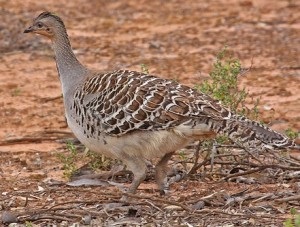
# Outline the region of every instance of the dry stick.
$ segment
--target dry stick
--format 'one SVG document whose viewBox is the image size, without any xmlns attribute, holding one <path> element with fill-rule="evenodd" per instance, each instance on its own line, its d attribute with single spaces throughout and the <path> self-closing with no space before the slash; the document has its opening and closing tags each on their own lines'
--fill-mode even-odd
<svg viewBox="0 0 300 227">
<path fill-rule="evenodd" d="M 248 193 L 251 193 L 251 190 L 248 188 L 244 188 L 246 189 L 242 189 L 241 191 L 231 194 L 230 197 L 235 197 L 244 195 L 246 191 L 247 192 L 248 190 Z"/>
<path fill-rule="evenodd" d="M 280 202 L 287 202 L 293 200 L 298 200 L 299 202 L 300 198 L 300 195 L 295 195 L 293 196 L 292 196 L 284 198 L 279 199 L 275 199 L 275 201 Z"/>
<path fill-rule="evenodd" d="M 58 99 L 62 99 L 62 93 L 61 95 L 53 97 L 44 98 L 40 98 L 40 100 L 46 102 L 53 101 Z"/>
<path fill-rule="evenodd" d="M 251 162 L 243 163 L 242 161 L 241 163 L 225 161 L 215 161 L 215 164 L 228 165 L 232 165 L 236 164 L 249 166 L 254 167 L 261 167 L 263 166 L 267 168 L 278 168 L 284 170 L 291 170 L 295 171 L 300 170 L 300 167 L 287 166 L 279 164 L 265 164 L 261 165 Z"/>
<path fill-rule="evenodd" d="M 283 220 L 287 219 L 284 217 L 277 217 L 273 215 L 267 215 L 261 214 L 257 215 L 251 214 L 234 213 L 228 213 L 222 210 L 218 209 L 204 209 L 200 210 L 195 210 L 194 212 L 195 216 L 197 214 L 201 215 L 199 214 L 207 213 L 207 215 L 219 214 L 229 215 L 235 217 L 244 217 L 257 219 L 260 218 L 267 218 Z"/>
<path fill-rule="evenodd" d="M 266 194 L 250 202 L 253 203 L 260 202 L 260 201 L 270 197 L 274 196 L 274 193 L 266 193 Z"/>
<path fill-rule="evenodd" d="M 286 165 L 276 164 L 269 164 L 267 165 L 262 165 L 264 166 L 262 167 L 269 168 L 277 168 L 285 170 L 291 170 L 295 171 L 296 170 L 300 170 L 300 167 L 284 166 Z M 251 165 L 255 167 L 261 167 L 263 166 L 259 166 L 258 164 L 252 163 Z"/>
<path fill-rule="evenodd" d="M 103 215 L 104 212 L 108 217 L 112 217 L 113 215 L 108 214 L 105 209 L 100 210 L 103 212 L 97 212 L 85 207 L 80 207 L 80 210 L 77 210 L 76 212 L 83 215 L 86 215 L 87 213 L 93 216 L 99 216 Z"/>
<path fill-rule="evenodd" d="M 66 135 L 70 136 L 74 135 L 70 132 L 65 131 L 61 130 L 49 130 L 47 131 L 35 132 L 34 135 L 29 135 L 22 137 L 11 138 L 4 140 L 0 143 L 0 147 L 2 145 L 6 145 L 16 143 L 33 143 L 47 141 L 51 141 L 61 139 L 66 137 L 62 135 Z M 60 135 L 62 136 L 55 135 L 57 136 L 48 136 L 47 134 L 62 134 Z M 39 135 L 47 135 L 47 136 L 44 137 Z M 34 136 L 37 135 L 39 136 Z"/>
<path fill-rule="evenodd" d="M 49 219 L 62 221 L 66 221 L 71 222 L 75 220 L 68 218 L 66 218 L 61 216 L 55 215 L 42 215 L 44 216 L 30 217 L 26 218 L 22 221 L 35 221 L 45 219 Z"/>
<path fill-rule="evenodd" d="M 98 196 L 100 195 L 103 196 L 109 196 L 115 198 L 120 198 L 122 195 L 122 193 L 114 191 L 110 192 L 101 191 L 101 193 L 95 190 L 92 190 L 88 188 L 87 189 L 74 187 L 68 187 L 66 188 L 68 189 L 61 187 L 60 188 L 50 189 L 50 191 L 58 192 L 60 190 L 64 192 L 67 190 L 70 191 L 76 191 L 81 193 L 85 193 L 94 194 Z M 90 201 L 93 202 L 101 202 L 101 200 L 96 200 L 98 201 Z M 115 200 L 111 201 L 108 201 L 109 202 L 115 202 Z M 59 204 L 55 204 L 54 207 L 58 205 L 61 205 Z M 105 200 L 106 202 L 108 200 L 106 198 Z M 70 203 L 72 202 L 71 200 Z M 66 203 L 68 203 L 67 201 Z"/>
<path fill-rule="evenodd" d="M 243 163 L 236 161 L 231 162 L 233 161 L 215 161 L 215 164 L 226 165 L 238 165 L 236 164 L 242 165 L 249 166 L 249 165 L 248 161 L 247 163 Z"/>
<path fill-rule="evenodd" d="M 199 158 L 199 155 L 200 157 L 199 153 L 201 146 L 201 141 L 199 141 L 197 148 L 195 152 L 195 156 L 194 154 L 195 158 L 194 163 L 192 167 L 188 173 L 187 176 L 191 176 L 190 175 L 195 173 L 196 172 L 198 168 L 197 169 L 198 164 L 197 166 Z"/>
<path fill-rule="evenodd" d="M 63 216 L 69 218 L 75 218 L 79 219 L 82 218 L 82 215 L 77 215 L 73 213 L 74 214 L 70 214 L 66 213 L 65 212 L 60 214 L 60 213 L 53 212 L 49 212 L 49 213 L 46 214 L 49 215 L 54 215 Z"/>
<path fill-rule="evenodd" d="M 8 139 L 5 140 L 0 143 L 0 146 L 12 144 L 17 143 L 39 143 L 45 141 L 53 141 L 59 139 L 59 137 L 30 137 L 26 136 L 24 137 L 20 137 L 16 138 Z"/>
<path fill-rule="evenodd" d="M 103 196 L 103 195 L 106 196 L 116 197 L 120 198 L 122 195 L 122 193 L 114 191 L 110 192 L 101 191 L 100 195 Z M 78 192 L 87 193 L 87 192 L 90 193 L 94 194 L 99 196 L 99 192 L 98 191 L 94 191 L 92 190 L 91 192 L 91 189 L 86 189 L 78 188 L 74 187 L 76 188 L 71 188 Z"/>
<path fill-rule="evenodd" d="M 242 71 L 236 76 L 239 77 L 240 77 L 244 75 L 250 71 L 252 70 L 253 64 L 253 58 L 252 56 L 251 63 L 251 64 L 249 68 L 246 68 L 242 69 Z"/>
<path fill-rule="evenodd" d="M 269 167 L 266 166 L 261 166 L 255 169 L 253 169 L 240 173 L 232 174 L 223 178 L 217 182 L 219 182 L 224 181 L 229 179 L 230 178 L 241 176 L 251 174 L 265 169 Z"/>
<path fill-rule="evenodd" d="M 216 195 L 223 193 L 225 190 L 222 190 L 215 192 L 211 194 L 200 198 L 199 200 L 203 200 L 211 198 Z"/>
<path fill-rule="evenodd" d="M 192 210 L 189 207 L 178 202 L 174 201 L 165 200 L 165 199 L 156 198 L 152 196 L 145 196 L 139 195 L 128 193 L 123 193 L 123 195 L 134 198 L 141 199 L 148 199 L 155 202 L 159 202 L 165 204 L 174 205 L 180 207 L 185 210 L 190 212 Z"/>
<path fill-rule="evenodd" d="M 164 211 L 152 203 L 150 201 L 146 200 L 146 203 L 150 204 L 151 206 L 160 211 L 162 212 Z"/>
<path fill-rule="evenodd" d="M 263 165 L 263 163 L 260 159 L 259 161 L 259 158 L 258 158 L 252 154 L 252 152 L 247 149 L 244 149 L 245 152 L 249 155 L 255 160 L 261 164 Z"/>
<path fill-rule="evenodd" d="M 48 215 L 52 214 L 57 216 L 61 214 L 55 213 L 55 211 L 64 210 L 69 210 L 74 209 L 74 206 L 68 206 L 70 207 L 64 206 L 65 207 L 60 207 L 58 206 L 64 205 L 77 203 L 82 204 L 86 204 L 90 205 L 101 202 L 102 201 L 97 200 L 96 202 L 95 200 L 91 201 L 78 200 L 76 201 L 70 201 L 62 203 L 57 204 L 49 208 L 44 208 L 28 211 L 17 214 L 20 216 L 25 216 L 44 215 Z M 64 212 L 63 216 L 67 216 L 72 217 L 79 218 L 82 216 L 71 214 L 65 214 Z M 27 221 L 30 219 L 26 219 Z"/>
<path fill-rule="evenodd" d="M 231 154 L 216 154 L 215 157 L 216 158 L 231 157 L 239 157 L 244 154 L 246 153 L 243 152 L 239 152 L 241 153 Z"/>
<path fill-rule="evenodd" d="M 55 210 L 68 209 L 65 207 L 58 207 L 64 205 L 77 203 L 81 204 L 85 204 L 92 205 L 90 204 L 100 203 L 98 202 L 102 200 L 100 200 L 94 201 L 96 200 L 90 201 L 79 200 L 75 200 L 73 201 L 69 201 L 61 203 L 56 204 L 44 210 L 46 211 L 50 211 L 51 209 L 51 211 Z M 75 208 L 73 207 L 75 206 L 71 207 L 71 208 Z"/>
<path fill-rule="evenodd" d="M 291 154 L 290 153 L 290 157 L 295 160 L 299 162 L 300 162 L 300 159 L 298 157 Z"/>
<path fill-rule="evenodd" d="M 294 165 L 299 166 L 300 166 L 300 162 L 299 162 L 300 160 L 295 159 L 297 162 L 290 160 L 294 157 L 290 156 L 290 158 L 282 157 L 279 156 L 275 153 L 273 153 L 273 157 L 274 156 L 280 161 L 287 162 Z"/>
<path fill-rule="evenodd" d="M 199 141 L 196 152 L 195 153 L 195 158 L 193 166 L 190 170 L 186 176 L 190 176 L 190 175 L 195 173 L 198 169 L 204 165 L 209 161 L 210 161 L 210 157 L 207 155 L 201 163 L 197 164 L 199 157 L 199 153 L 201 146 L 201 141 Z M 215 159 L 218 158 L 222 157 L 235 156 L 240 156 L 237 154 L 218 154 L 214 156 Z M 239 146 L 235 145 L 218 145 L 217 143 L 216 147 L 221 147 L 240 148 Z M 188 163 L 192 163 L 190 162 L 185 162 Z M 214 162 L 215 163 L 217 161 L 214 161 Z M 234 164 L 236 164 L 235 162 Z"/>
<path fill-rule="evenodd" d="M 200 168 L 204 165 L 206 165 L 211 159 L 208 154 L 207 155 L 202 162 L 198 164 L 194 167 L 194 165 L 187 175 L 188 176 L 189 176 L 194 173 Z"/>
<path fill-rule="evenodd" d="M 44 131 L 39 131 L 35 133 L 38 134 L 62 134 L 69 135 L 73 135 L 73 133 L 69 131 L 59 130 L 48 130 Z"/>
<path fill-rule="evenodd" d="M 226 190 L 221 190 L 216 192 L 215 192 L 209 195 L 202 197 L 198 199 L 197 198 L 197 202 L 202 201 L 212 206 L 222 206 L 225 204 L 220 203 L 216 202 L 218 203 L 210 201 L 209 199 L 217 195 L 221 194 Z"/>
</svg>

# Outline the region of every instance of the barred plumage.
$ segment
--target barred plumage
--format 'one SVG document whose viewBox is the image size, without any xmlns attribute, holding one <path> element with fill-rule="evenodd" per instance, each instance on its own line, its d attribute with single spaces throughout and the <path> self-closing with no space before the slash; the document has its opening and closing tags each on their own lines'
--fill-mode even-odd
<svg viewBox="0 0 300 227">
<path fill-rule="evenodd" d="M 171 80 L 166 80 L 147 74 L 126 70 L 118 70 L 113 72 L 104 74 L 96 74 L 85 81 L 84 86 L 79 87 L 76 91 L 71 109 L 72 117 L 77 120 L 78 124 L 85 128 L 87 135 L 98 139 L 97 132 L 101 132 L 111 136 L 121 136 L 136 131 L 171 130 L 181 125 L 193 129 L 199 124 L 203 123 L 207 125 L 212 133 L 222 133 L 227 135 L 242 146 L 252 147 L 261 145 L 270 148 L 284 148 L 293 147 L 293 142 L 286 137 L 256 122 L 250 120 L 242 116 L 234 115 L 219 103 L 208 96 L 200 92 Z M 194 132 L 195 136 L 198 134 Z"/>
<path fill-rule="evenodd" d="M 77 110 L 73 115 L 74 120 L 82 117 L 83 112 L 77 113 L 81 109 L 87 109 L 84 113 L 83 122 L 77 122 L 82 125 L 91 124 L 87 127 L 90 127 L 97 122 L 103 132 L 112 136 L 120 136 L 138 130 L 159 130 L 170 129 L 181 124 L 189 122 L 191 117 L 199 118 L 201 115 L 205 116 L 209 116 L 216 119 L 223 119 L 222 113 L 226 117 L 229 112 L 208 96 L 199 93 L 193 89 L 179 84 L 174 81 L 158 78 L 154 76 L 127 70 L 120 70 L 110 73 L 94 75 L 85 82 L 83 86 L 76 91 L 71 109 Z M 93 118 L 92 122 L 85 121 Z"/>
<path fill-rule="evenodd" d="M 183 147 L 192 141 L 212 138 L 219 134 L 225 134 L 237 144 L 248 149 L 299 148 L 299 146 L 285 136 L 270 129 L 263 125 L 232 113 L 218 102 L 207 95 L 171 80 L 162 79 L 151 75 L 127 70 L 120 70 L 106 73 L 92 72 L 79 63 L 71 48 L 64 24 L 60 18 L 46 12 L 41 14 L 25 32 L 34 32 L 46 36 L 51 39 L 56 58 L 57 68 L 59 73 L 62 86 L 66 116 L 69 126 L 79 140 L 90 149 L 115 158 L 121 159 L 134 174 L 135 178 L 129 190 L 134 193 L 145 176 L 146 168 L 145 159 L 157 159 L 156 172 L 156 179 L 160 190 L 164 191 L 164 179 L 166 175 L 167 163 L 173 152 Z"/>
</svg>

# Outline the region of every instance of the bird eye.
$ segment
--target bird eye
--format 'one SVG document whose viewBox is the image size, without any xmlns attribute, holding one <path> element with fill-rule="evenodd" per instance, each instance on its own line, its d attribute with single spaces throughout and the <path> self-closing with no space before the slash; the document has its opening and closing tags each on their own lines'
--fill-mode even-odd
<svg viewBox="0 0 300 227">
<path fill-rule="evenodd" d="M 39 22 L 38 24 L 37 22 L 37 27 L 40 28 L 44 27 L 43 26 L 43 24 Z"/>
</svg>

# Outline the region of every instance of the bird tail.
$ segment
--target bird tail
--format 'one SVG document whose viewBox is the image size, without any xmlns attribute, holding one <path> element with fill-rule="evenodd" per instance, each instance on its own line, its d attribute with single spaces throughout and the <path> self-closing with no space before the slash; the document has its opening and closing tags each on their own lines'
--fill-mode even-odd
<svg viewBox="0 0 300 227">
<path fill-rule="evenodd" d="M 225 119 L 225 121 L 221 127 L 217 129 L 218 132 L 222 131 L 226 135 L 234 142 L 239 145 L 245 148 L 254 149 L 260 148 L 271 149 L 300 149 L 300 145 L 295 143 L 294 141 L 283 135 L 255 121 L 250 120 L 242 116 L 236 115 L 232 115 Z"/>
</svg>

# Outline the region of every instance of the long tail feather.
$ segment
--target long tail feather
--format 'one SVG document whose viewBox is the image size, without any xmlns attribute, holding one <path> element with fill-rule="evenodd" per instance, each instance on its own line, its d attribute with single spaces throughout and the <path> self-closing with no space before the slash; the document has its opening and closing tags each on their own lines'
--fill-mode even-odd
<svg viewBox="0 0 300 227">
<path fill-rule="evenodd" d="M 253 148 L 261 147 L 271 149 L 300 149 L 300 145 L 297 144 L 286 136 L 275 131 L 257 122 L 248 119 L 242 116 L 236 115 L 231 115 L 230 118 L 226 119 L 226 126 L 222 130 L 224 134 L 228 135 L 231 140 L 244 147 Z"/>
</svg>

